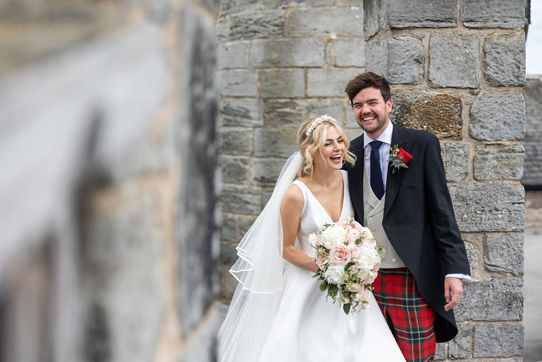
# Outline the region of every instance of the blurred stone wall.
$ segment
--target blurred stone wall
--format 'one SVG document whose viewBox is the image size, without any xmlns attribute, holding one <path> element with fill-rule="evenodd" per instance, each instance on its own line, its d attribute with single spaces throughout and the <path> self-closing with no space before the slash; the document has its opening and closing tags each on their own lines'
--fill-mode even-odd
<svg viewBox="0 0 542 362">
<path fill-rule="evenodd" d="M 386 76 L 392 84 L 394 107 L 391 119 L 399 124 L 435 133 L 440 140 L 447 178 L 459 226 L 465 241 L 472 269 L 473 282 L 465 283 L 465 293 L 456 311 L 460 332 L 452 342 L 438 345 L 437 360 L 475 361 L 481 359 L 500 361 L 521 361 L 523 352 L 523 232 L 525 221 L 524 190 L 519 181 L 522 176 L 524 152 L 522 141 L 525 134 L 525 102 L 521 92 L 525 81 L 525 1 L 428 0 L 368 0 L 362 1 L 340 0 L 304 0 L 290 1 L 222 0 L 217 25 L 220 84 L 221 163 L 223 176 L 222 211 L 221 300 L 227 303 L 235 289 L 235 280 L 226 272 L 236 259 L 235 247 L 267 201 L 283 161 L 295 150 L 295 130 L 305 118 L 326 113 L 342 123 L 351 137 L 361 135 L 344 92 L 346 82 L 365 69 Z"/>
<path fill-rule="evenodd" d="M 220 323 L 216 300 L 219 291 L 218 264 L 219 253 L 218 166 L 216 47 L 213 28 L 218 6 L 215 0 L 92 1 L 88 0 L 0 0 L 0 203 L 0 360 L 17 362 L 52 361 L 215 361 L 215 335 Z"/>
<path fill-rule="evenodd" d="M 525 98 L 527 123 L 526 132 L 523 142 L 525 149 L 525 158 L 524 173 L 521 182 L 528 189 L 542 191 L 542 98 L 542 75 L 529 75 L 523 90 L 523 94 Z"/>
</svg>

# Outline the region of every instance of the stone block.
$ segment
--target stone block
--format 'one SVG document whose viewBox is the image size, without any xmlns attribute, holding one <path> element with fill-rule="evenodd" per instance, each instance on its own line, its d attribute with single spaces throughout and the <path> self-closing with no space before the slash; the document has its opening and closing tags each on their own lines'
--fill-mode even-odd
<svg viewBox="0 0 542 362">
<path fill-rule="evenodd" d="M 345 94 L 344 89 L 349 81 L 362 72 L 362 69 L 356 69 L 350 68 L 346 69 L 336 68 L 331 69 L 309 69 L 307 72 L 307 93 L 308 97 L 337 97 L 344 98 Z"/>
<path fill-rule="evenodd" d="M 220 294 L 219 299 L 221 302 L 229 304 L 234 294 L 238 284 L 237 280 L 226 270 L 221 270 L 219 275 L 220 285 Z"/>
<path fill-rule="evenodd" d="M 327 114 L 333 117 L 340 123 L 342 119 L 343 105 L 341 100 L 321 99 L 292 99 L 290 100 L 270 100 L 266 102 L 264 117 L 265 123 L 267 127 L 278 128 L 294 128 L 296 131 L 303 121 L 309 118 L 320 115 Z"/>
<path fill-rule="evenodd" d="M 525 235 L 523 234 L 511 234 L 507 235 L 486 235 L 484 239 L 484 263 L 485 269 L 494 272 L 504 273 L 509 275 L 522 276 L 524 272 L 524 255 L 523 251 Z"/>
<path fill-rule="evenodd" d="M 280 159 L 281 160 L 272 159 L 253 158 L 251 164 L 251 175 L 250 177 L 252 185 L 263 186 L 274 186 L 282 168 L 286 160 Z"/>
<path fill-rule="evenodd" d="M 500 180 L 506 179 L 511 180 L 517 180 L 521 179 L 523 170 L 524 149 L 523 146 L 518 146 L 494 148 L 480 146 L 476 148 L 476 154 L 474 158 L 474 178 L 479 181 Z"/>
<path fill-rule="evenodd" d="M 449 358 L 454 359 L 468 358 L 470 353 L 471 347 L 471 335 L 473 327 L 470 323 L 458 324 L 458 335 L 454 339 L 449 342 Z"/>
<path fill-rule="evenodd" d="M 219 16 L 224 16 L 224 15 L 236 13 L 246 11 L 256 11 L 260 9 L 260 0 L 221 0 L 219 8 Z"/>
<path fill-rule="evenodd" d="M 332 1 L 328 0 L 262 0 L 262 5 L 263 9 L 291 8 L 294 7 L 311 7 L 324 6 L 328 6 L 332 5 Z"/>
<path fill-rule="evenodd" d="M 266 206 L 272 195 L 273 189 L 274 188 L 268 187 L 267 188 L 263 188 L 262 197 L 262 209 Z"/>
<path fill-rule="evenodd" d="M 465 321 L 469 320 L 478 321 L 515 321 L 522 320 L 523 314 L 523 291 L 522 293 L 523 282 L 521 279 L 513 278 L 496 278 L 486 282 L 478 282 L 474 281 L 463 283 L 464 292 L 460 302 L 454 309 L 457 321 Z"/>
<path fill-rule="evenodd" d="M 218 44 L 217 49 L 217 59 L 218 69 L 233 68 L 246 68 L 248 63 L 247 64 L 248 54 L 248 42 L 240 42 L 230 42 Z"/>
<path fill-rule="evenodd" d="M 237 243 L 225 242 L 221 242 L 220 268 L 223 270 L 228 270 L 231 268 L 238 258 L 236 249 Z"/>
<path fill-rule="evenodd" d="M 462 0 L 460 4 L 460 18 L 464 25 L 469 28 L 516 28 L 523 29 L 525 25 L 525 2 L 522 0 L 487 0 L 483 2 L 476 0 Z"/>
<path fill-rule="evenodd" d="M 221 240 L 226 241 L 233 242 L 237 242 L 238 236 L 238 232 L 237 228 L 238 222 L 238 216 L 231 214 L 222 214 L 221 235 Z"/>
<path fill-rule="evenodd" d="M 435 87 L 477 88 L 479 84 L 478 78 L 479 56 L 479 41 L 476 36 L 464 35 L 440 34 L 433 34 L 430 39 L 429 51 L 430 59 L 429 76 L 430 86 Z"/>
<path fill-rule="evenodd" d="M 260 97 L 265 98 L 276 98 L 299 97 L 304 97 L 305 93 L 305 75 L 303 69 L 279 69 L 277 70 L 264 70 L 261 74 Z"/>
<path fill-rule="evenodd" d="M 357 128 L 361 130 L 355 118 L 355 115 L 352 108 L 349 102 L 347 107 L 346 105 L 345 114 L 345 122 L 344 124 L 346 128 L 351 128 L 355 129 Z"/>
<path fill-rule="evenodd" d="M 261 191 L 257 188 L 243 186 L 229 185 L 223 185 L 222 193 L 220 199 L 222 207 L 222 211 L 226 213 L 256 215 L 260 213 Z"/>
<path fill-rule="evenodd" d="M 255 97 L 257 93 L 257 87 L 258 75 L 257 71 L 251 70 L 223 70 L 218 72 L 220 87 L 220 95 L 222 96 Z"/>
<path fill-rule="evenodd" d="M 246 233 L 250 228 L 253 224 L 257 217 L 255 216 L 240 216 L 239 219 L 239 238 L 242 239 Z M 263 206 L 261 208 L 263 211 Z"/>
<path fill-rule="evenodd" d="M 381 39 L 369 42 L 366 49 L 366 70 L 382 75 L 392 84 L 422 84 L 424 77 L 425 50 L 421 40 L 413 37 L 405 37 L 391 38 L 385 37 Z"/>
<path fill-rule="evenodd" d="M 522 31 L 510 34 L 492 34 L 487 37 L 484 46 L 484 64 L 485 78 L 492 86 L 523 86 L 525 83 L 525 73 L 526 69 L 525 60 L 526 56 L 525 49 L 525 35 Z"/>
<path fill-rule="evenodd" d="M 342 67 L 365 67 L 365 40 L 362 38 L 356 38 L 348 39 L 344 38 L 334 39 L 335 66 Z M 332 64 L 329 61 L 328 64 Z"/>
<path fill-rule="evenodd" d="M 225 17 L 221 18 L 219 18 L 215 23 L 214 32 L 215 30 L 215 36 L 218 42 L 222 42 L 227 41 L 227 40 L 229 36 L 229 20 Z"/>
<path fill-rule="evenodd" d="M 331 36 L 354 36 L 363 37 L 363 10 L 360 8 L 327 8 L 325 9 L 293 9 L 290 14 L 288 25 L 288 33 L 290 37 Z"/>
<path fill-rule="evenodd" d="M 464 241 L 468 259 L 471 270 L 473 270 L 477 268 L 480 258 L 479 252 L 476 246 L 477 242 L 473 240 L 471 240 L 470 236 L 462 236 L 462 237 Z"/>
<path fill-rule="evenodd" d="M 242 127 L 263 126 L 263 117 L 262 115 L 263 103 L 261 99 L 247 98 L 222 98 L 219 103 L 219 124 L 224 127 L 233 126 Z"/>
<path fill-rule="evenodd" d="M 447 343 L 437 343 L 436 347 L 435 356 L 434 360 L 440 361 L 441 360 L 445 360 L 447 356 Z"/>
<path fill-rule="evenodd" d="M 474 327 L 472 356 L 476 358 L 490 357 L 499 358 L 517 356 L 522 356 L 524 348 L 524 326 L 521 324 L 482 324 Z"/>
<path fill-rule="evenodd" d="M 478 97 L 474 101 L 470 111 L 470 123 L 469 132 L 470 136 L 476 139 L 488 141 L 511 140 L 521 140 L 525 134 L 525 101 L 520 93 L 493 94 L 489 93 Z"/>
<path fill-rule="evenodd" d="M 244 40 L 262 38 L 271 38 L 282 37 L 283 33 L 284 17 L 284 12 L 280 10 L 271 10 L 267 11 L 254 11 L 233 16 L 230 17 L 230 25 L 229 40 Z"/>
<path fill-rule="evenodd" d="M 526 133 L 522 143 L 525 149 L 524 171 L 521 183 L 526 186 L 542 186 L 542 144 L 539 139 L 542 139 L 542 109 L 540 101 L 542 98 L 542 76 L 529 76 L 522 91 L 525 98 L 526 110 Z"/>
<path fill-rule="evenodd" d="M 459 183 L 465 180 L 468 176 L 468 170 L 469 148 L 467 144 L 446 144 L 446 160 L 445 165 L 446 179 L 448 182 L 452 182 Z"/>
<path fill-rule="evenodd" d="M 450 192 L 454 207 L 455 213 L 459 228 L 463 232 L 500 231 L 518 231 L 524 229 L 524 220 L 525 210 L 523 205 L 525 192 L 523 188 L 512 187 L 510 184 L 502 183 L 494 184 L 474 184 L 450 186 Z"/>
<path fill-rule="evenodd" d="M 255 133 L 255 155 L 258 157 L 280 157 L 287 158 L 294 152 L 298 151 L 297 144 L 297 134 L 290 129 L 258 129 Z"/>
<path fill-rule="evenodd" d="M 324 42 L 320 39 L 289 39 L 279 40 L 271 39 L 269 40 L 256 40 L 251 43 L 250 58 L 250 66 L 257 68 L 288 67 L 322 67 L 324 64 Z"/>
<path fill-rule="evenodd" d="M 432 28 L 453 27 L 457 27 L 457 2 L 453 0 L 387 0 L 388 22 L 390 28 L 399 28 L 422 27 Z"/>
<path fill-rule="evenodd" d="M 252 153 L 252 146 L 253 134 L 252 130 L 243 129 L 235 128 L 223 128 L 221 134 L 221 153 L 227 155 L 248 155 Z"/>
<path fill-rule="evenodd" d="M 226 183 L 230 183 L 243 184 L 247 183 L 248 177 L 249 162 L 247 158 L 240 157 L 236 157 L 222 156 L 220 159 L 220 165 L 222 173 L 222 182 Z"/>
<path fill-rule="evenodd" d="M 387 9 L 385 5 L 379 0 L 363 0 L 363 7 L 364 17 L 363 21 L 364 29 L 364 37 L 367 39 L 371 37 L 377 33 L 380 29 L 380 28 L 384 29 L 388 28 L 387 21 Z"/>
<path fill-rule="evenodd" d="M 390 116 L 393 121 L 402 126 L 409 128 L 424 130 L 433 133 L 439 138 L 447 138 L 462 139 L 462 114 L 463 104 L 460 97 L 452 94 L 421 91 L 406 91 L 395 91 L 392 93 L 393 105 L 392 111 Z"/>
</svg>

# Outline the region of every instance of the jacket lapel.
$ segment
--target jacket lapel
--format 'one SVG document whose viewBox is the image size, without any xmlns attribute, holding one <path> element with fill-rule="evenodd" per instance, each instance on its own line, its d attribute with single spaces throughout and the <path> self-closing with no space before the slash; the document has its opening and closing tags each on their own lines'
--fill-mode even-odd
<svg viewBox="0 0 542 362">
<path fill-rule="evenodd" d="M 388 166 L 387 180 L 386 185 L 386 197 L 385 202 L 384 213 L 383 217 L 385 217 L 389 211 L 397 195 L 399 189 L 401 176 L 404 168 L 399 168 L 394 174 L 392 167 Z M 408 143 L 406 138 L 404 134 L 403 128 L 395 124 L 394 125 L 391 146 L 398 145 L 398 146 L 406 149 Z"/>
</svg>

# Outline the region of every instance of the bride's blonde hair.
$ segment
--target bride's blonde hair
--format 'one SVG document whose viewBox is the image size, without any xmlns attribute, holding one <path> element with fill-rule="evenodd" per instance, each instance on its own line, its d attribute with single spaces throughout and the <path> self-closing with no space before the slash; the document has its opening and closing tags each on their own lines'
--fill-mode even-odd
<svg viewBox="0 0 542 362">
<path fill-rule="evenodd" d="M 310 118 L 304 121 L 298 129 L 297 138 L 297 143 L 300 153 L 303 158 L 302 163 L 297 173 L 297 177 L 312 176 L 314 169 L 314 163 L 311 155 L 318 151 L 323 158 L 321 151 L 326 139 L 327 130 L 329 126 L 334 126 L 339 134 L 343 139 L 346 150 L 343 159 L 343 163 L 347 161 L 350 165 L 354 166 L 356 160 L 356 156 L 348 150 L 349 146 L 349 141 L 343 128 L 332 117 L 326 116 L 319 116 Z"/>
</svg>

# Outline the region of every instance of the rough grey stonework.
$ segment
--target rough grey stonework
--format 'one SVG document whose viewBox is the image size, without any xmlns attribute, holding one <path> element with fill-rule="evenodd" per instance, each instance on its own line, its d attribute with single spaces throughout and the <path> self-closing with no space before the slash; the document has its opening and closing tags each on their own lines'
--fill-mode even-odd
<svg viewBox="0 0 542 362">
<path fill-rule="evenodd" d="M 260 40 L 252 42 L 250 54 L 250 66 L 257 68 L 288 67 L 320 67 L 324 65 L 324 42 L 319 39 L 284 39 L 282 40 Z"/>
<path fill-rule="evenodd" d="M 485 77 L 489 84 L 496 86 L 523 86 L 525 83 L 525 37 L 523 32 L 519 32 L 512 34 L 501 33 L 499 34 L 493 34 L 487 37 L 484 47 L 484 61 Z"/>
<path fill-rule="evenodd" d="M 448 351 L 450 358 L 454 359 L 467 358 L 469 357 L 471 346 L 471 334 L 474 327 L 469 323 L 462 323 L 458 325 L 459 332 L 457 336 L 449 342 L 449 346 Z"/>
<path fill-rule="evenodd" d="M 334 43 L 335 65 L 341 67 L 361 67 L 365 66 L 365 42 L 363 38 L 359 38 L 349 39 L 340 38 L 335 40 Z"/>
<path fill-rule="evenodd" d="M 447 355 L 447 346 L 449 346 L 445 343 L 437 343 L 436 347 L 435 356 L 435 360 L 445 360 Z"/>
<path fill-rule="evenodd" d="M 479 325 L 475 326 L 473 336 L 473 357 L 504 357 L 521 356 L 523 353 L 524 328 L 522 324 L 489 324 L 485 325 Z"/>
<path fill-rule="evenodd" d="M 236 242 L 238 241 L 238 229 L 237 231 L 238 215 L 228 214 L 224 213 L 222 216 L 221 231 L 221 238 L 223 241 Z"/>
<path fill-rule="evenodd" d="M 308 69 L 307 74 L 307 97 L 344 97 L 344 90 L 345 86 L 349 81 L 360 73 L 360 69 L 346 69 L 335 68 L 331 69 Z"/>
<path fill-rule="evenodd" d="M 260 97 L 265 98 L 303 97 L 305 94 L 305 75 L 303 69 L 279 69 L 275 70 L 266 70 L 262 71 L 261 76 Z"/>
<path fill-rule="evenodd" d="M 524 247 L 524 234 L 511 234 L 509 235 L 486 235 L 484 239 L 484 265 L 487 270 L 495 272 L 504 273 L 510 275 L 519 276 L 523 275 L 524 269 L 524 257 L 523 253 Z"/>
<path fill-rule="evenodd" d="M 329 0 L 262 0 L 262 5 L 264 9 L 286 8 L 291 7 L 303 7 L 320 6 L 324 6 L 329 5 Z"/>
<path fill-rule="evenodd" d="M 238 126 L 242 127 L 249 126 L 263 126 L 262 113 L 262 107 L 263 103 L 261 99 L 247 98 L 225 98 L 219 101 L 219 123 L 223 126 Z"/>
<path fill-rule="evenodd" d="M 430 28 L 453 27 L 457 27 L 457 2 L 453 0 L 386 0 L 388 15 L 388 23 L 391 28 L 426 27 Z"/>
<path fill-rule="evenodd" d="M 477 36 L 438 34 L 433 34 L 430 39 L 429 52 L 430 59 L 429 78 L 432 87 L 437 87 L 478 88 L 479 41 Z"/>
<path fill-rule="evenodd" d="M 248 46 L 248 42 L 232 42 L 219 44 L 217 47 L 217 51 L 218 69 L 233 68 L 244 68 L 247 66 Z"/>
<path fill-rule="evenodd" d="M 341 100 L 323 99 L 305 99 L 301 100 L 295 99 L 289 100 L 270 100 L 266 102 L 264 118 L 267 126 L 275 128 L 292 128 L 295 134 L 300 124 L 305 120 L 309 118 L 324 114 L 328 114 L 340 122 L 343 111 L 343 104 Z"/>
<path fill-rule="evenodd" d="M 508 180 L 518 180 L 522 177 L 523 167 L 524 150 L 522 146 L 514 146 L 512 147 L 500 148 L 478 147 L 476 149 L 476 153 L 473 164 L 475 179 L 481 181 L 510 179 Z"/>
<path fill-rule="evenodd" d="M 255 150 L 254 154 L 258 157 L 289 157 L 294 152 L 298 150 L 297 145 L 297 134 L 290 129 L 258 129 L 255 133 Z"/>
<path fill-rule="evenodd" d="M 446 166 L 445 170 L 446 174 L 446 181 L 451 182 L 459 183 L 466 179 L 468 175 L 468 163 L 469 149 L 468 145 L 464 144 L 447 144 L 446 147 Z"/>
<path fill-rule="evenodd" d="M 232 155 L 250 155 L 252 151 L 252 133 L 248 130 L 240 128 L 223 128 L 221 132 L 221 152 L 225 154 Z"/>
<path fill-rule="evenodd" d="M 285 162 L 285 159 L 275 159 L 257 158 L 253 158 L 251 165 L 251 184 L 261 186 L 274 186 L 276 182 L 282 168 Z"/>
<path fill-rule="evenodd" d="M 275 37 L 281 37 L 283 32 L 284 12 L 279 10 L 274 10 L 270 11 L 266 11 L 245 13 L 239 15 L 231 16 L 230 21 L 229 40 L 240 40 Z"/>
<path fill-rule="evenodd" d="M 221 15 L 223 16 L 228 14 L 246 11 L 254 11 L 259 10 L 260 6 L 260 0 L 222 0 L 218 3 L 220 4 L 219 10 Z"/>
<path fill-rule="evenodd" d="M 420 84 L 423 80 L 425 56 L 425 51 L 421 40 L 413 37 L 406 37 L 388 38 L 386 37 L 378 41 L 374 41 L 370 42 L 366 49 L 366 60 L 367 58 L 366 70 L 371 71 L 384 76 L 391 84 Z"/>
<path fill-rule="evenodd" d="M 381 1 L 377 0 L 363 0 L 364 20 L 364 35 L 367 39 L 373 36 L 378 32 L 380 28 L 387 28 L 387 15 L 385 12 L 385 6 L 381 6 Z"/>
<path fill-rule="evenodd" d="M 351 36 L 363 37 L 363 12 L 362 8 L 330 8 L 328 9 L 295 9 L 291 11 L 288 26 L 288 35 L 292 37 L 317 36 L 333 35 L 334 36 Z"/>
<path fill-rule="evenodd" d="M 223 70 L 218 72 L 221 86 L 220 91 L 220 95 L 225 96 L 243 96 L 250 97 L 256 96 L 257 90 L 258 72 L 250 70 L 240 69 L 238 70 Z"/>
<path fill-rule="evenodd" d="M 523 140 L 523 144 L 525 148 L 525 155 L 523 176 L 521 180 L 522 184 L 526 186 L 542 188 L 542 102 L 539 101 L 542 99 L 542 76 L 529 76 L 523 89 L 523 94 L 525 98 L 526 110 L 526 132 Z"/>
<path fill-rule="evenodd" d="M 258 188 L 233 185 L 224 185 L 222 191 L 220 200 L 222 205 L 222 211 L 227 213 L 242 214 L 248 214 L 257 215 L 260 211 L 260 202 L 261 194 Z"/>
<path fill-rule="evenodd" d="M 482 2 L 477 0 L 462 0 L 460 4 L 460 14 L 461 20 L 466 27 L 479 28 L 517 28 L 522 29 L 525 25 L 525 2 L 522 0 L 487 0 Z"/>
<path fill-rule="evenodd" d="M 525 102 L 521 93 L 507 93 L 505 94 L 489 93 L 477 97 L 474 101 L 470 111 L 470 122 L 469 133 L 471 137 L 481 140 L 491 141 L 506 140 L 521 140 L 525 134 Z"/>
<path fill-rule="evenodd" d="M 249 168 L 248 159 L 244 157 L 232 157 L 222 156 L 220 159 L 220 165 L 222 172 L 222 180 L 224 183 L 228 183 L 245 184 L 248 180 L 248 174 Z"/>
<path fill-rule="evenodd" d="M 460 304 L 454 308 L 456 320 L 460 322 L 469 320 L 478 321 L 520 321 L 523 316 L 523 294 L 522 290 L 523 282 L 521 279 L 513 278 L 496 278 L 486 282 L 481 282 L 471 281 L 463 284 L 464 292 L 461 298 Z"/>
<path fill-rule="evenodd" d="M 524 189 L 512 187 L 510 184 L 475 184 L 455 186 L 449 187 L 459 228 L 463 232 L 500 231 L 518 231 L 523 229 L 524 225 L 524 207 L 523 203 L 524 195 Z"/>
</svg>

